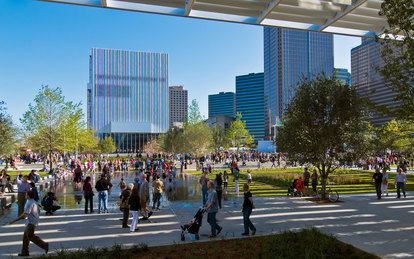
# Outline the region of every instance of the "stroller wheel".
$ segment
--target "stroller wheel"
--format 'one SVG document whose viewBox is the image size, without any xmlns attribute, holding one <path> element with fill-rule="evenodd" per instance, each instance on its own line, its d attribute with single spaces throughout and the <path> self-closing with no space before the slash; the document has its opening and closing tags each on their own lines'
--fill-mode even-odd
<svg viewBox="0 0 414 259">
<path fill-rule="evenodd" d="M 185 241 L 185 235 L 183 231 L 181 234 L 181 241 Z"/>
</svg>

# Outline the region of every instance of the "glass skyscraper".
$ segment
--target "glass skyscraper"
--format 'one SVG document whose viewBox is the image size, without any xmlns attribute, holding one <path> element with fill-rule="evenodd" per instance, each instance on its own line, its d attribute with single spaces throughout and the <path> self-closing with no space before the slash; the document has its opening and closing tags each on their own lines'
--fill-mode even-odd
<svg viewBox="0 0 414 259">
<path fill-rule="evenodd" d="M 221 92 L 218 94 L 208 95 L 208 114 L 209 118 L 211 118 L 218 115 L 225 115 L 231 117 L 235 117 L 235 94 L 232 92 Z"/>
<path fill-rule="evenodd" d="M 169 126 L 168 89 L 168 55 L 163 53 L 152 53 L 122 50 L 102 49 L 92 48 L 90 57 L 87 110 L 88 108 L 88 126 L 95 130 L 101 139 L 107 136 L 113 136 L 118 152 L 132 152 L 142 150 L 145 144 L 159 134 L 167 131 Z"/>
<path fill-rule="evenodd" d="M 265 136 L 264 128 L 265 124 L 264 123 L 264 73 L 249 73 L 251 74 L 236 76 L 236 112 L 241 113 L 242 117 L 241 120 L 246 122 L 246 128 L 249 132 L 249 134 L 254 136 L 255 143 L 259 140 L 264 140 L 264 134 Z"/>
<path fill-rule="evenodd" d="M 351 75 L 348 71 L 347 69 L 343 68 L 335 68 L 336 78 L 344 84 L 352 85 L 351 84 Z"/>
<path fill-rule="evenodd" d="M 380 67 L 385 64 L 381 57 L 381 49 L 382 47 L 380 42 L 375 41 L 375 39 L 368 39 L 362 38 L 362 44 L 356 47 L 351 50 L 351 70 L 352 84 L 356 89 L 357 93 L 362 97 L 368 97 L 370 100 L 378 105 L 384 105 L 388 108 L 392 108 L 397 106 L 401 103 L 393 101 L 396 94 L 386 83 L 383 78 L 376 69 L 379 65 Z M 375 126 L 379 126 L 395 118 L 387 115 L 385 116 L 374 112 L 370 122 Z"/>
<path fill-rule="evenodd" d="M 311 78 L 321 72 L 325 72 L 327 76 L 332 76 L 334 70 L 333 47 L 333 34 L 269 27 L 264 27 L 264 93 L 265 115 L 265 131 L 266 139 L 271 140 L 273 135 L 273 127 L 281 117 L 285 108 L 295 94 L 295 89 L 302 76 Z"/>
</svg>

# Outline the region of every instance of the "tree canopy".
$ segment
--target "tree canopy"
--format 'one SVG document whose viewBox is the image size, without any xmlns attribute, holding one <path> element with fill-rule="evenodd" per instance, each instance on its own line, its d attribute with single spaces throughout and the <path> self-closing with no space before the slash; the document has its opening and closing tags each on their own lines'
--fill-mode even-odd
<svg viewBox="0 0 414 259">
<path fill-rule="evenodd" d="M 245 127 L 246 122 L 241 120 L 242 116 L 241 113 L 237 113 L 236 116 L 236 120 L 234 120 L 231 124 L 229 128 L 226 132 L 227 138 L 232 145 L 237 148 L 237 152 L 238 151 L 240 147 L 245 147 L 251 145 L 254 141 L 253 137 L 249 134 L 248 130 Z"/>
<path fill-rule="evenodd" d="M 7 114 L 6 109 L 4 106 L 4 102 L 0 102 L 0 156 L 3 155 L 7 155 L 11 153 L 12 152 L 15 145 L 16 139 L 17 130 L 13 124 L 12 118 Z"/>
<path fill-rule="evenodd" d="M 354 88 L 342 83 L 335 78 L 330 78 L 323 74 L 318 74 L 314 80 L 303 78 L 296 89 L 296 93 L 286 110 L 282 119 L 282 126 L 278 128 L 277 142 L 279 151 L 289 153 L 289 158 L 302 164 L 310 164 L 318 168 L 321 177 L 323 191 L 325 187 L 327 176 L 340 166 L 364 157 L 369 147 L 370 131 L 370 125 L 367 121 L 367 113 L 364 104 L 357 94 Z"/>
</svg>

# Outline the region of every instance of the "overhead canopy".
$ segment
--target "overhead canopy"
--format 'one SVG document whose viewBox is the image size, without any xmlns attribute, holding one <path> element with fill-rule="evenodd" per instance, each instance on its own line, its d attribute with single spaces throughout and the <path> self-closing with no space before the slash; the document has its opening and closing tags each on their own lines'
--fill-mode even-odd
<svg viewBox="0 0 414 259">
<path fill-rule="evenodd" d="M 187 17 L 192 17 L 224 21 L 270 26 L 334 33 L 358 36 L 372 36 L 382 33 L 388 26 L 386 19 L 378 15 L 382 0 L 42 0 L 40 1 L 76 4 L 90 6 L 153 13 Z"/>
</svg>

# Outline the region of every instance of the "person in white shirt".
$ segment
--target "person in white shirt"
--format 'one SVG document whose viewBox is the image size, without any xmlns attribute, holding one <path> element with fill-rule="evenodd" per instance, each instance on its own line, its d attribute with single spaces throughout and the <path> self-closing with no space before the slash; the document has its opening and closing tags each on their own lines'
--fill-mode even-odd
<svg viewBox="0 0 414 259">
<path fill-rule="evenodd" d="M 28 191 L 26 194 L 26 198 L 27 200 L 24 208 L 24 212 L 17 218 L 9 222 L 10 225 L 22 219 L 26 219 L 25 225 L 26 225 L 23 238 L 23 244 L 21 252 L 18 256 L 29 256 L 29 246 L 30 240 L 44 250 L 47 255 L 49 248 L 49 243 L 45 242 L 39 237 L 34 234 L 35 229 L 39 222 L 40 209 L 38 205 L 34 199 L 35 193 L 32 191 Z"/>
<path fill-rule="evenodd" d="M 382 173 L 383 174 L 382 181 L 382 186 L 381 188 L 382 196 L 388 196 L 388 186 L 389 176 L 386 169 L 387 168 L 383 168 Z"/>
<path fill-rule="evenodd" d="M 407 182 L 406 174 L 404 173 L 402 173 L 402 169 L 400 168 L 399 167 L 398 172 L 395 178 L 395 182 L 397 190 L 397 198 L 399 198 L 401 197 L 400 192 L 402 190 L 404 197 L 405 198 L 406 198 L 405 185 Z"/>
</svg>

